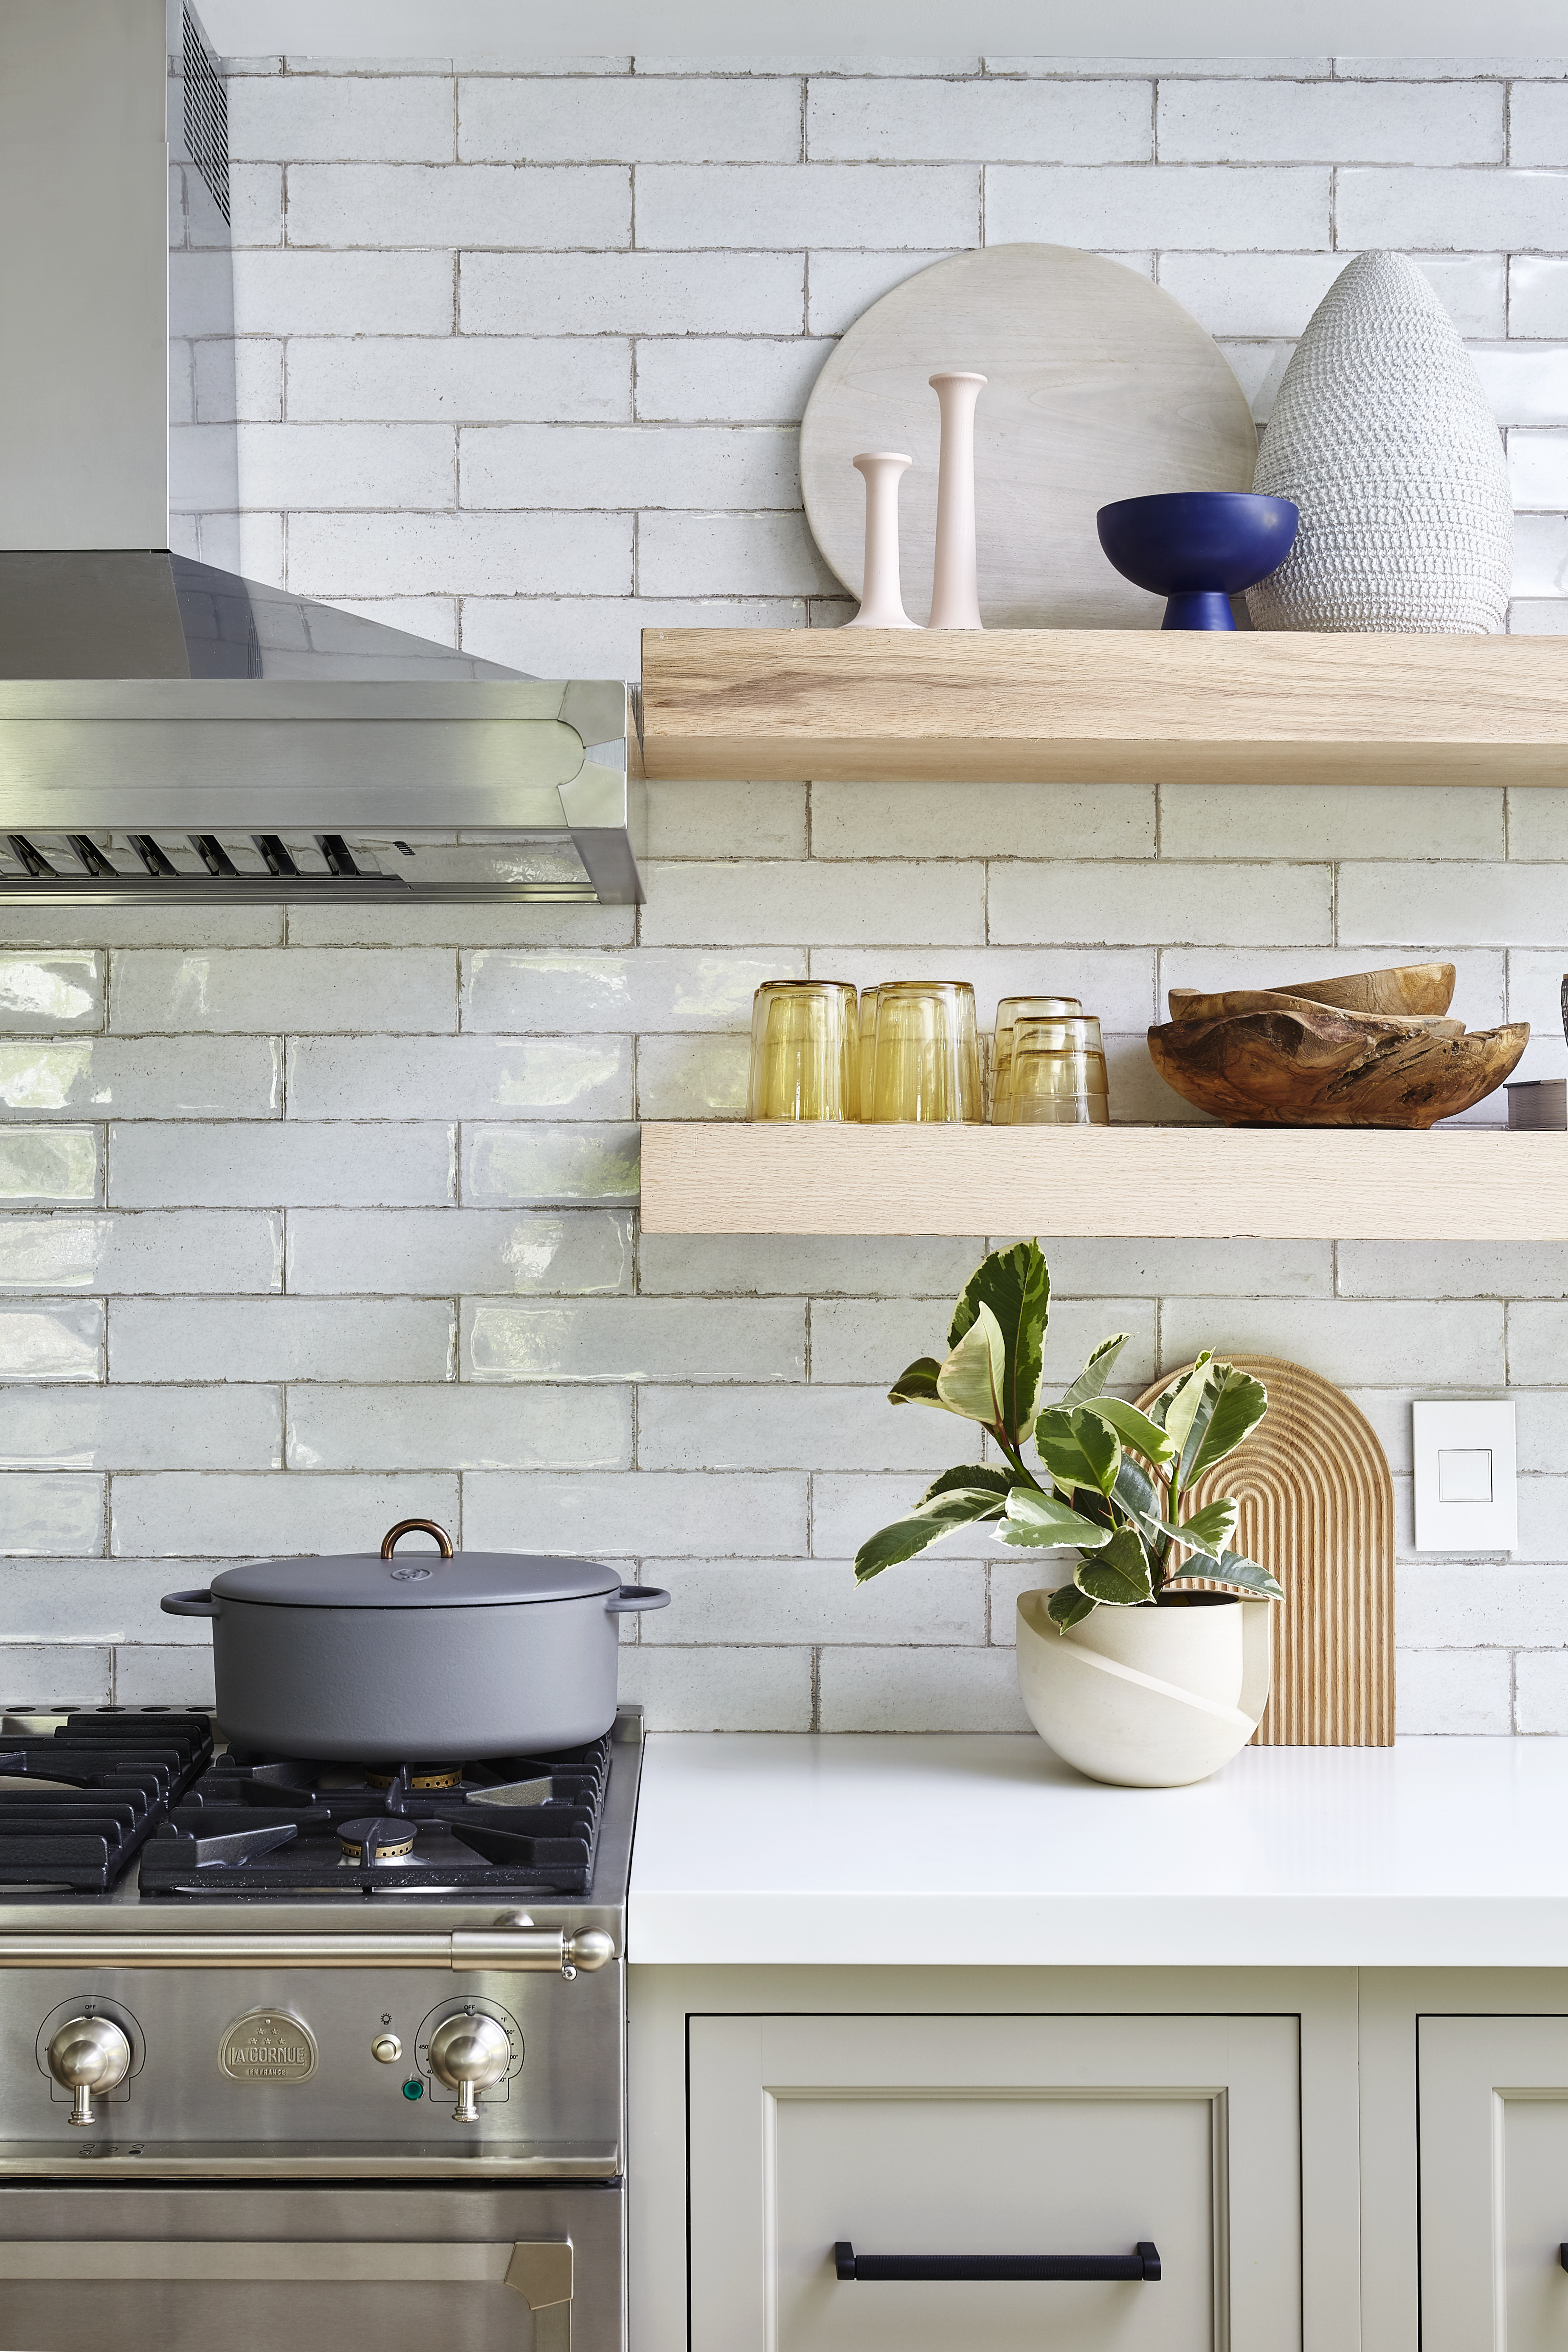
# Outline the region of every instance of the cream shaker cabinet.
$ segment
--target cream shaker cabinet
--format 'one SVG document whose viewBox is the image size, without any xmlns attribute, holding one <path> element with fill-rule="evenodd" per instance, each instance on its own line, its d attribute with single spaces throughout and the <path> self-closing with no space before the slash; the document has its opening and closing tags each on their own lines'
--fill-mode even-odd
<svg viewBox="0 0 1568 2352">
<path fill-rule="evenodd" d="M 1568 2339 L 1568 2277 L 1561 2255 L 1568 2235 L 1568 2016 L 1425 2016 L 1418 2021 L 1418 2043 L 1422 2352 L 1559 2352 Z"/>
<path fill-rule="evenodd" d="M 993 2352 L 1301 2352 L 1300 2028 L 1294 2015 L 695 2015 L 689 2020 L 690 2352 L 950 2352 L 959 2344 Z M 1007 2277 L 1008 2258 L 1053 2256 L 1068 2275 Z"/>
</svg>

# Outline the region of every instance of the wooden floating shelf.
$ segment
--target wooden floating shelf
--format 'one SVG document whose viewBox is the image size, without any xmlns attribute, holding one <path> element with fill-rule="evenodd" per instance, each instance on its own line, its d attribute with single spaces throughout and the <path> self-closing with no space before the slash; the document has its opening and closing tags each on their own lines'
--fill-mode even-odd
<svg viewBox="0 0 1568 2352">
<path fill-rule="evenodd" d="M 689 1122 L 643 1127 L 641 1223 L 647 1233 L 884 1235 L 1020 1234 L 1092 1237 L 1555 1240 L 1568 1238 L 1568 1134 L 1455 1129 L 1435 1132 L 1221 1128 L 1216 1126 L 995 1129 L 988 1127 L 810 1125 Z"/>
<path fill-rule="evenodd" d="M 845 630 L 645 630 L 643 637 L 643 759 L 653 779 L 1136 782 L 1568 784 L 1568 642 L 1561 638 L 1111 631 L 889 632 Z"/>
</svg>

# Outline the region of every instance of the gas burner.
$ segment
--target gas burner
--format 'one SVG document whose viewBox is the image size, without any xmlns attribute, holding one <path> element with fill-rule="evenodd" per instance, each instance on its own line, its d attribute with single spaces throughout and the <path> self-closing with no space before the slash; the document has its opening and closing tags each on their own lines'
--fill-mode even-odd
<svg viewBox="0 0 1568 2352">
<path fill-rule="evenodd" d="M 412 1853 L 419 1825 L 403 1816 L 379 1816 L 336 1823 L 336 1832 L 344 1859 L 350 1864 L 379 1865 L 405 1861 Z"/>
<path fill-rule="evenodd" d="M 400 1787 L 413 1792 L 442 1791 L 457 1789 L 463 1780 L 465 1768 L 461 1765 L 405 1764 L 394 1768 L 364 1768 L 363 1776 L 366 1787 L 380 1790 Z"/>
</svg>

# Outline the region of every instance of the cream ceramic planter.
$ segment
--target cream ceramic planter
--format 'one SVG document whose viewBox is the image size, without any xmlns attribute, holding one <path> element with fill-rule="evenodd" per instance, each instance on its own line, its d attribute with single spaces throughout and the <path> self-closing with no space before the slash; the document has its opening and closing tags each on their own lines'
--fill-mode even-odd
<svg viewBox="0 0 1568 2352">
<path fill-rule="evenodd" d="M 1269 1603 L 1223 1600 L 1173 1607 L 1103 1607 L 1063 1634 L 1047 1617 L 1048 1591 L 1020 1594 L 1017 1605 L 1017 1668 L 1023 1702 L 1038 1733 L 1062 1759 L 1090 1779 L 1129 1787 L 1180 1786 L 1207 1778 L 1230 1759 L 1251 1737 L 1267 1704 L 1271 1671 L 1272 1614 Z"/>
</svg>

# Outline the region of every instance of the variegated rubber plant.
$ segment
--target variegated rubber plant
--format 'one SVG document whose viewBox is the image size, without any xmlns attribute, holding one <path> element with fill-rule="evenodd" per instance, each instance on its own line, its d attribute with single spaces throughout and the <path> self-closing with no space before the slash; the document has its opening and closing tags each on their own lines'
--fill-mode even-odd
<svg viewBox="0 0 1568 2352">
<path fill-rule="evenodd" d="M 1055 1403 L 1042 1408 L 1040 1392 L 1050 1287 L 1047 1263 L 1036 1241 L 987 1255 L 956 1302 L 944 1360 L 924 1357 L 908 1368 L 889 1392 L 891 1402 L 931 1405 L 975 1423 L 989 1433 L 1003 1463 L 959 1465 L 938 1477 L 907 1516 L 869 1538 L 855 1558 L 856 1579 L 864 1581 L 964 1526 L 994 1521 L 997 1540 L 1016 1548 L 1073 1548 L 1082 1555 L 1070 1581 L 1053 1592 L 1047 1612 L 1063 1632 L 1100 1606 L 1152 1604 L 1185 1580 L 1201 1579 L 1234 1588 L 1239 1599 L 1282 1599 L 1282 1590 L 1267 1568 L 1228 1548 L 1239 1516 L 1235 1499 L 1221 1496 L 1182 1517 L 1184 1501 L 1200 1478 L 1234 1451 L 1268 1411 L 1264 1384 L 1205 1352 L 1160 1395 L 1147 1414 L 1104 1391 L 1128 1334 L 1103 1340 L 1075 1381 Z M 1032 1439 L 1044 1475 L 1038 1478 L 1024 1463 L 1023 1448 Z"/>
</svg>

